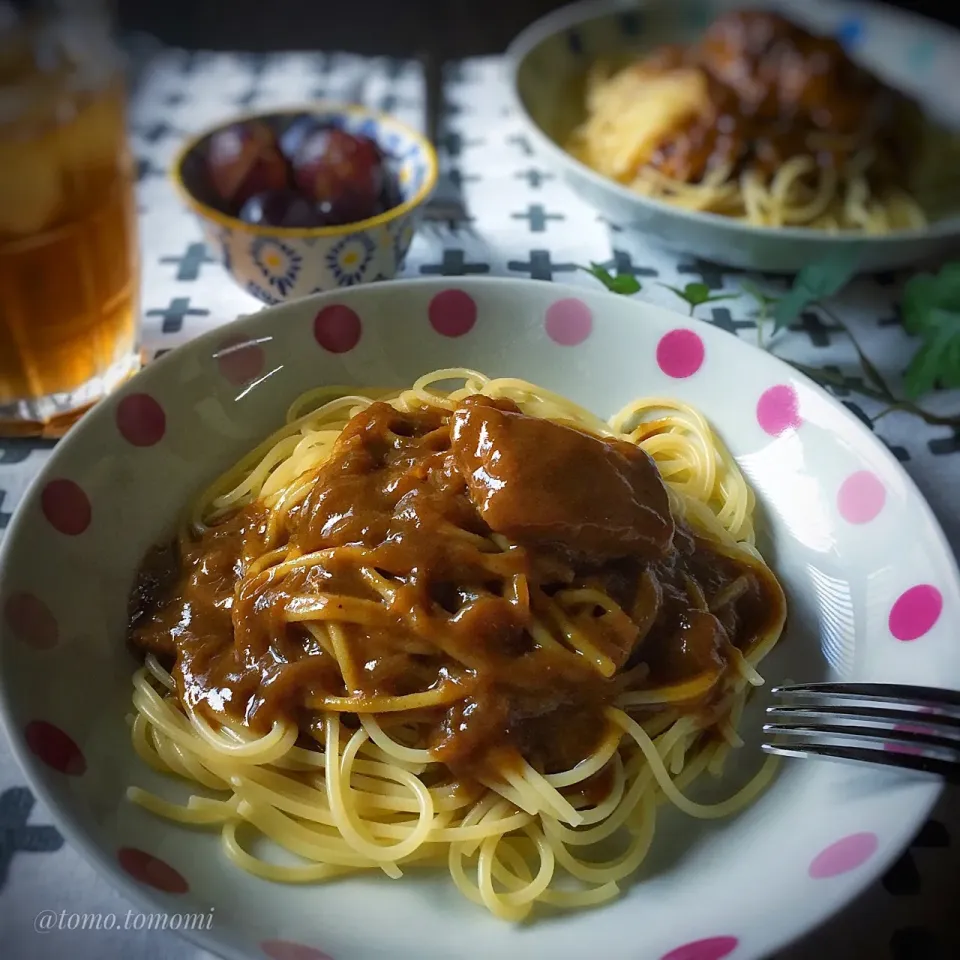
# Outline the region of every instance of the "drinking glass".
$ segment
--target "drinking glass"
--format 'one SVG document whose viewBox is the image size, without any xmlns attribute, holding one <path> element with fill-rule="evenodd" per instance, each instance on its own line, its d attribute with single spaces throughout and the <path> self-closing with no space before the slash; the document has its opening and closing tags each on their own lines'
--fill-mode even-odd
<svg viewBox="0 0 960 960">
<path fill-rule="evenodd" d="M 0 3 L 0 436 L 59 436 L 92 404 L 138 369 L 138 262 L 133 164 L 126 136 L 123 60 L 111 37 L 107 4 L 93 0 L 35 0 L 30 4 Z"/>
</svg>

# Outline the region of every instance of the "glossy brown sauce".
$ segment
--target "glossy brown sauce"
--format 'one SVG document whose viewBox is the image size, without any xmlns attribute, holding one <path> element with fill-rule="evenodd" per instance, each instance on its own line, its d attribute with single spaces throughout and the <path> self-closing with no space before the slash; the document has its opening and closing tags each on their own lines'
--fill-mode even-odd
<svg viewBox="0 0 960 960">
<path fill-rule="evenodd" d="M 261 733 L 279 716 L 308 729 L 323 696 L 365 698 L 398 696 L 442 688 L 453 692 L 444 705 L 382 717 L 416 724 L 420 740 L 461 776 L 477 775 L 521 755 L 543 772 L 569 768 L 591 753 L 603 732 L 602 709 L 625 690 L 641 690 L 729 669 L 732 645 L 746 651 L 783 618 L 783 595 L 764 566 L 731 558 L 672 518 L 664 485 L 652 460 L 635 445 L 596 438 L 572 428 L 524 415 L 511 402 L 471 396 L 452 415 L 433 409 L 404 414 L 377 402 L 348 422 L 329 459 L 314 472 L 310 493 L 281 523 L 280 541 L 296 555 L 325 551 L 314 564 L 279 577 L 243 575 L 263 552 L 268 510 L 258 502 L 218 522 L 200 537 L 153 551 L 144 562 L 131 598 L 130 641 L 172 668 L 182 700 L 213 720 L 229 715 Z M 603 678 L 588 658 L 557 645 L 541 647 L 531 632 L 535 621 L 547 622 L 559 591 L 595 587 L 615 599 L 624 613 L 611 615 L 591 603 L 565 607 L 568 619 L 615 669 Z M 289 613 L 322 595 L 334 613 L 362 600 L 367 623 L 341 623 L 346 668 Z M 740 579 L 736 600 L 711 614 L 700 606 Z M 375 570 L 393 594 L 387 603 L 362 574 L 362 567 Z M 489 538 L 497 533 L 510 539 L 502 551 Z"/>
<path fill-rule="evenodd" d="M 701 69 L 708 81 L 710 109 L 664 139 L 649 164 L 672 178 L 696 183 L 714 168 L 731 167 L 734 175 L 749 169 L 770 177 L 790 158 L 812 154 L 821 168 L 842 169 L 867 147 L 876 155 L 869 174 L 873 181 L 905 183 L 908 165 L 915 159 L 922 115 L 918 105 L 851 60 L 835 38 L 813 35 L 782 16 L 763 10 L 732 11 L 717 18 L 697 44 L 660 48 L 636 68 L 658 72 L 684 67 Z"/>
</svg>

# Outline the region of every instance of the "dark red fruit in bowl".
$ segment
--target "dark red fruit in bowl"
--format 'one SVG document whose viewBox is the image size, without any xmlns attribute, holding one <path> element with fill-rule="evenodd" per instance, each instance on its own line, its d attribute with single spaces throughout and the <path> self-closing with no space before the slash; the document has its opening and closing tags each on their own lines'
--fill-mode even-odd
<svg viewBox="0 0 960 960">
<path fill-rule="evenodd" d="M 293 165 L 300 149 L 308 137 L 325 129 L 329 129 L 329 125 L 315 116 L 308 114 L 300 114 L 295 116 L 287 123 L 279 137 L 279 146 L 282 153 L 289 163 Z"/>
<path fill-rule="evenodd" d="M 296 191 L 286 188 L 257 194 L 247 200 L 240 211 L 239 218 L 249 224 L 288 228 L 303 228 L 321 226 L 323 221 L 314 204 Z"/>
<path fill-rule="evenodd" d="M 384 183 L 380 198 L 381 211 L 386 211 L 400 205 L 403 201 L 403 197 L 399 185 L 399 180 L 398 176 L 388 169 L 384 178 Z"/>
<path fill-rule="evenodd" d="M 230 126 L 211 136 L 207 152 L 207 166 L 210 182 L 217 195 L 230 211 L 236 211 L 253 195 L 289 186 L 289 167 L 280 151 L 273 130 L 263 121 L 249 121 Z"/>
<path fill-rule="evenodd" d="M 375 216 L 383 212 L 377 200 L 370 204 L 369 198 L 359 196 L 349 191 L 342 193 L 336 200 L 317 202 L 316 207 L 321 225 L 328 226 L 339 226 L 357 223 Z"/>
<path fill-rule="evenodd" d="M 355 222 L 375 215 L 384 182 L 383 158 L 377 144 L 368 138 L 351 134 L 338 128 L 322 128 L 304 138 L 293 161 L 294 175 L 298 189 L 317 203 L 326 224 L 341 224 Z"/>
</svg>

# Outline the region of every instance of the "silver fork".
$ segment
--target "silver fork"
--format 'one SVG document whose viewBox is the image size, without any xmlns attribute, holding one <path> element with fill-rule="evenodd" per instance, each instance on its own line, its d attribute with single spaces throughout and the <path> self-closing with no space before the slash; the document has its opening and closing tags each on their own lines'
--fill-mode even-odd
<svg viewBox="0 0 960 960">
<path fill-rule="evenodd" d="M 960 783 L 960 691 L 901 684 L 825 682 L 778 686 L 772 692 L 782 703 L 767 708 L 768 723 L 764 725 L 763 749 L 771 753 L 795 757 L 822 757 L 841 760 L 866 762 L 936 774 L 950 783 Z"/>
</svg>

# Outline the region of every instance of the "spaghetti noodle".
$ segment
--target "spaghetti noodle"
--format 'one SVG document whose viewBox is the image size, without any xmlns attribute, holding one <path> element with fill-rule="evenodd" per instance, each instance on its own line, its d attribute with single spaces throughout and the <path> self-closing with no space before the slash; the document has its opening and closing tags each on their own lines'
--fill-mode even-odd
<svg viewBox="0 0 960 960">
<path fill-rule="evenodd" d="M 462 894 L 505 920 L 521 920 L 538 904 L 571 909 L 605 902 L 636 871 L 652 841 L 659 804 L 669 801 L 694 818 L 726 817 L 751 802 L 772 776 L 771 757 L 747 787 L 718 806 L 694 802 L 684 792 L 704 771 L 720 772 L 728 750 L 741 744 L 735 729 L 749 689 L 762 681 L 755 667 L 779 638 L 785 615 L 784 593 L 753 545 L 754 497 L 731 457 L 698 411 L 660 397 L 634 402 L 606 422 L 564 398 L 525 382 L 455 368 L 426 375 L 406 391 L 343 395 L 335 390 L 314 391 L 292 405 L 287 424 L 201 495 L 173 546 L 152 551 L 141 569 L 131 603 L 131 641 L 146 657 L 133 682 L 132 743 L 147 765 L 185 780 L 195 792 L 184 805 L 132 786 L 129 798 L 163 818 L 219 828 L 227 857 L 239 867 L 269 880 L 303 884 L 368 869 L 396 878 L 411 866 L 445 865 Z M 267 838 L 286 855 L 262 856 L 249 845 Z M 591 859 L 599 844 L 617 848 L 612 860 Z"/>
<path fill-rule="evenodd" d="M 686 47 L 665 47 L 626 67 L 600 62 L 589 70 L 586 88 L 587 117 L 568 140 L 567 149 L 585 164 L 641 194 L 688 209 L 716 213 L 768 227 L 803 226 L 831 231 L 856 230 L 874 234 L 926 226 L 928 209 L 938 209 L 957 192 L 955 161 L 960 158 L 957 139 L 925 119 L 917 105 L 851 61 L 835 39 L 814 36 L 774 12 L 753 10 L 727 13 L 715 20 L 700 42 Z"/>
</svg>

